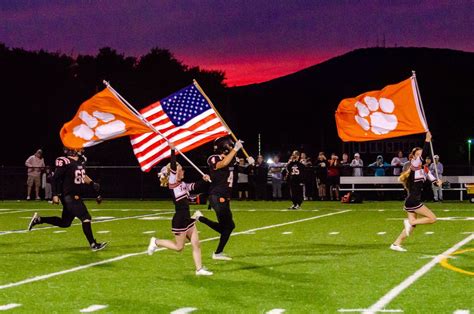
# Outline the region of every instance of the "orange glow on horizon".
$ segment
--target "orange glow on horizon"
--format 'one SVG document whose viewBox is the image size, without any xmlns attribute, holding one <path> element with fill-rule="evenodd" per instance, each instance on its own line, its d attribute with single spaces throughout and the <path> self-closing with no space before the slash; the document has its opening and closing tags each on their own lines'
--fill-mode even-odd
<svg viewBox="0 0 474 314">
<path fill-rule="evenodd" d="M 274 58 L 270 57 L 252 60 L 224 60 L 218 63 L 204 60 L 200 60 L 192 63 L 199 64 L 200 68 L 211 70 L 220 70 L 225 72 L 227 78 L 225 82 L 229 87 L 240 86 L 264 82 L 296 72 L 317 64 L 329 58 L 326 57 L 310 56 L 289 56 L 285 58 L 280 57 Z"/>
</svg>

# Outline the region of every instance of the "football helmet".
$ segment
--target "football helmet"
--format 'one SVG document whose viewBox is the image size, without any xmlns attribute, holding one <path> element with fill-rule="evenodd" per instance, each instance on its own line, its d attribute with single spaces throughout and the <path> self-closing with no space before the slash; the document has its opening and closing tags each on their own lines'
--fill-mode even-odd
<svg viewBox="0 0 474 314">
<path fill-rule="evenodd" d="M 226 136 L 224 137 L 220 137 L 214 140 L 214 151 L 219 154 L 227 154 L 231 151 L 235 144 L 230 137 Z"/>
</svg>

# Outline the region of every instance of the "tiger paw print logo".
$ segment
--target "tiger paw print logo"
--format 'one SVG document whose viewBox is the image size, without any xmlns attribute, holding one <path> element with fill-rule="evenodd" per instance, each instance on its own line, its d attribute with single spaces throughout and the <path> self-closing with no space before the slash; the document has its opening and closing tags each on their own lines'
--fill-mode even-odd
<svg viewBox="0 0 474 314">
<path fill-rule="evenodd" d="M 106 112 L 94 111 L 92 115 L 85 111 L 80 111 L 79 116 L 83 123 L 73 128 L 73 134 L 77 137 L 88 141 L 82 146 L 87 147 L 94 145 L 111 138 L 118 136 L 126 131 L 126 126 L 124 122 L 120 120 L 116 120 L 115 115 Z"/>
<path fill-rule="evenodd" d="M 386 134 L 396 129 L 398 122 L 396 115 L 393 112 L 395 108 L 395 104 L 392 100 L 385 98 L 376 99 L 375 97 L 365 96 L 362 103 L 358 101 L 354 104 L 358 112 L 355 116 L 356 122 L 366 131 L 370 130 L 375 134 L 379 135 Z"/>
</svg>

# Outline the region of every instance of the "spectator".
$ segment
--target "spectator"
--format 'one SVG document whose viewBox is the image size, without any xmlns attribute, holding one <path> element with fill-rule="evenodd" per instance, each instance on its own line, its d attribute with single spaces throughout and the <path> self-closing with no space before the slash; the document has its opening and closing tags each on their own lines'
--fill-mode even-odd
<svg viewBox="0 0 474 314">
<path fill-rule="evenodd" d="M 340 172 L 341 164 L 339 160 L 339 157 L 334 153 L 333 153 L 329 162 L 327 176 L 327 181 L 329 185 L 330 200 L 334 200 L 339 201 L 339 188 Z"/>
<path fill-rule="evenodd" d="M 52 178 L 54 173 L 52 172 L 50 167 L 46 165 L 45 170 L 45 171 L 42 175 L 42 187 L 44 190 L 44 199 L 51 203 L 52 203 L 52 185 L 51 187 L 52 182 Z"/>
<path fill-rule="evenodd" d="M 273 158 L 273 162 L 269 167 L 269 171 L 271 175 L 272 185 L 272 192 L 273 200 L 280 200 L 282 197 L 282 171 L 284 167 L 284 163 L 279 162 L 279 156 L 274 156 Z"/>
<path fill-rule="evenodd" d="M 34 184 L 35 188 L 36 200 L 40 200 L 39 192 L 41 184 L 41 173 L 45 166 L 43 157 L 43 153 L 41 149 L 38 149 L 35 154 L 31 156 L 26 160 L 25 165 L 27 168 L 28 177 L 27 180 L 27 200 L 31 200 L 31 191 Z"/>
<path fill-rule="evenodd" d="M 305 170 L 303 174 L 303 194 L 304 200 L 312 199 L 312 190 L 314 187 L 311 180 L 313 180 L 313 175 L 312 164 L 311 160 L 307 157 L 306 153 L 301 153 L 301 157 L 300 159 L 301 163 L 305 166 Z"/>
<path fill-rule="evenodd" d="M 385 170 L 391 166 L 388 163 L 384 162 L 383 157 L 380 155 L 378 155 L 375 162 L 370 164 L 369 163 L 369 167 L 374 168 L 374 175 L 377 176 L 385 176 Z"/>
<path fill-rule="evenodd" d="M 355 176 L 363 176 L 363 161 L 360 157 L 360 155 L 359 153 L 355 153 L 354 155 L 354 159 L 352 160 L 350 165 L 353 169 L 352 175 Z"/>
<path fill-rule="evenodd" d="M 385 176 L 385 170 L 391 166 L 388 163 L 384 162 L 382 155 L 378 155 L 375 162 L 370 164 L 369 167 L 374 168 L 374 175 L 377 176 Z M 379 201 L 384 200 L 384 192 L 378 189 L 384 188 L 382 184 L 376 184 L 375 186 L 377 189 L 377 197 Z"/>
<path fill-rule="evenodd" d="M 249 200 L 248 190 L 249 188 L 248 171 L 249 173 L 249 165 L 245 163 L 245 159 L 244 158 L 240 158 L 238 164 L 236 165 L 237 175 L 238 199 L 241 200 Z"/>
<path fill-rule="evenodd" d="M 255 187 L 255 200 L 266 200 L 267 177 L 268 175 L 268 166 L 264 159 L 262 155 L 258 155 L 256 163 L 252 166 L 253 170 Z"/>
<path fill-rule="evenodd" d="M 393 158 L 391 162 L 391 166 L 393 167 L 393 175 L 395 176 L 399 176 L 401 173 L 403 166 L 408 160 L 407 158 L 403 156 L 403 151 L 400 150 L 397 155 L 397 156 Z"/>
<path fill-rule="evenodd" d="M 434 163 L 431 164 L 429 168 L 432 174 L 436 175 L 436 173 L 435 166 L 437 169 L 438 179 L 442 181 L 443 172 L 444 168 L 442 163 L 439 161 L 439 157 L 438 155 L 434 155 Z M 442 186 L 440 185 L 432 184 L 432 189 L 434 198 L 434 202 L 443 201 L 443 195 Z"/>
<path fill-rule="evenodd" d="M 326 194 L 327 170 L 328 168 L 327 159 L 324 153 L 325 152 L 319 152 L 317 160 L 315 165 L 316 167 L 316 180 L 318 191 L 318 195 L 321 201 L 327 200 L 326 199 Z"/>
<path fill-rule="evenodd" d="M 433 191 L 431 187 L 431 183 L 429 180 L 425 180 L 427 181 L 424 181 L 423 189 L 422 198 L 424 201 L 432 201 L 434 198 Z M 425 172 L 426 173 L 433 166 L 431 157 L 429 156 L 428 155 L 425 159 L 425 163 L 423 164 L 423 168 Z"/>
<path fill-rule="evenodd" d="M 343 153 L 342 157 L 341 166 L 341 175 L 344 176 L 351 176 L 352 174 L 352 170 L 350 166 L 350 164 L 349 157 L 347 153 Z"/>
</svg>

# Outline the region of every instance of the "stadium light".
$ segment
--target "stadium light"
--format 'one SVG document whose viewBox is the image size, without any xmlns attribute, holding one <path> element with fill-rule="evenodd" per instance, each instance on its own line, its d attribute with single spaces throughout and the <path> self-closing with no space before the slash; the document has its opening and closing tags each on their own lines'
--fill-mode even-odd
<svg viewBox="0 0 474 314">
<path fill-rule="evenodd" d="M 272 158 L 268 158 L 267 160 L 267 164 L 270 165 L 274 163 Z"/>
</svg>

